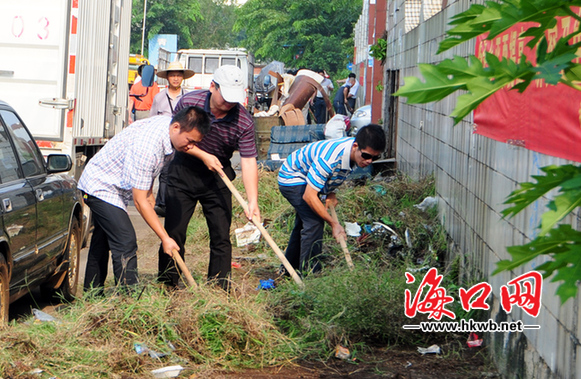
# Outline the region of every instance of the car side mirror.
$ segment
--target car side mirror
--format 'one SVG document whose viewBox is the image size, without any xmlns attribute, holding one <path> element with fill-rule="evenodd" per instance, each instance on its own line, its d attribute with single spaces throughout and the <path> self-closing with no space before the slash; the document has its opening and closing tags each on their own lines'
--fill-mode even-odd
<svg viewBox="0 0 581 379">
<path fill-rule="evenodd" d="M 66 172 L 71 170 L 72 166 L 72 160 L 70 156 L 66 154 L 52 154 L 47 157 L 47 168 L 49 173 L 53 173 Z"/>
<path fill-rule="evenodd" d="M 155 74 L 155 69 L 153 65 L 144 65 L 142 68 L 141 77 L 141 81 L 143 86 L 146 87 L 150 87 L 153 85 Z"/>
</svg>

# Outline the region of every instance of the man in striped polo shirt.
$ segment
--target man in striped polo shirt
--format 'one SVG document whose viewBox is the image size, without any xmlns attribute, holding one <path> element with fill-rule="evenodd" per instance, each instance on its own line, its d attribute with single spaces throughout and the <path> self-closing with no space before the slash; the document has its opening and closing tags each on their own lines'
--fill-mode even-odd
<svg viewBox="0 0 581 379">
<path fill-rule="evenodd" d="M 385 133 L 380 125 L 371 124 L 360 129 L 355 138 L 349 137 L 314 142 L 292 153 L 285 161 L 280 169 L 278 177 L 279 189 L 282 194 L 296 210 L 295 226 L 291 234 L 285 255 L 291 265 L 303 273 L 307 271 L 318 272 L 321 268 L 318 258 L 322 250 L 322 240 L 325 221 L 331 226 L 333 235 L 337 240 L 342 234 L 345 238 L 344 228 L 330 216 L 326 209 L 329 205 L 337 206 L 337 199 L 335 193 L 336 188 L 344 182 L 355 166 L 366 167 L 374 160 L 378 159 L 385 148 L 386 144 Z M 321 201 L 320 196 L 326 196 L 325 206 Z"/>
<path fill-rule="evenodd" d="M 226 65 L 216 70 L 209 90 L 193 91 L 184 95 L 175 107 L 175 111 L 194 105 L 203 108 L 209 115 L 211 122 L 211 130 L 196 147 L 185 153 L 177 152 L 169 168 L 166 201 L 165 227 L 169 234 L 180 246 L 180 253 L 183 258 L 188 224 L 198 202 L 201 204 L 208 226 L 210 238 L 210 257 L 208 273 L 208 280 L 216 280 L 223 288 L 227 288 L 231 269 L 232 248 L 230 238 L 230 230 L 232 215 L 232 196 L 228 188 L 216 172 L 218 168 L 222 169 L 231 181 L 235 176 L 230 160 L 235 150 L 239 151 L 241 159 L 242 177 L 247 196 L 249 212 L 246 216 L 251 219 L 254 214 L 260 219 L 258 204 L 258 186 L 257 151 L 255 143 L 254 123 L 252 117 L 241 104 L 245 99 L 246 80 L 240 68 Z M 173 262 L 160 248 L 159 255 L 159 281 L 171 287 L 178 286 L 179 277 Z"/>
</svg>

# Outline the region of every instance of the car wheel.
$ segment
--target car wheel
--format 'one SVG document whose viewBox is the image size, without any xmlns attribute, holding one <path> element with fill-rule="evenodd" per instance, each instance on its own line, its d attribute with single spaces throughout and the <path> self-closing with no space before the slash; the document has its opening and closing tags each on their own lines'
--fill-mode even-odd
<svg viewBox="0 0 581 379">
<path fill-rule="evenodd" d="M 73 300 L 77 292 L 79 276 L 79 272 L 81 243 L 81 229 L 78 221 L 75 217 L 72 222 L 71 229 L 65 253 L 66 265 L 65 263 L 66 270 L 66 274 L 64 279 L 59 288 L 56 289 L 59 294 L 65 299 L 69 301 Z"/>
<path fill-rule="evenodd" d="M 0 326 L 5 325 L 8 321 L 9 299 L 9 288 L 8 267 L 7 263 L 3 255 L 0 254 Z"/>
</svg>

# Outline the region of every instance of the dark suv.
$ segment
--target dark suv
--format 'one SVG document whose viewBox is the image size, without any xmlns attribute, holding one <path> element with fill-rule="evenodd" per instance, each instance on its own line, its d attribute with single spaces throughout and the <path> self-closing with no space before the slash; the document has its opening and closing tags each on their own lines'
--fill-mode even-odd
<svg viewBox="0 0 581 379">
<path fill-rule="evenodd" d="M 73 178 L 63 172 L 71 170 L 72 164 L 70 156 L 62 154 L 49 155 L 45 161 L 36 143 L 15 110 L 0 100 L 0 284 L 0 323 L 5 323 L 8 319 L 8 305 L 37 286 L 50 293 L 57 291 L 66 299 L 71 299 L 75 296 L 78 285 L 82 227 L 81 221 L 82 214 L 81 195 Z"/>
</svg>

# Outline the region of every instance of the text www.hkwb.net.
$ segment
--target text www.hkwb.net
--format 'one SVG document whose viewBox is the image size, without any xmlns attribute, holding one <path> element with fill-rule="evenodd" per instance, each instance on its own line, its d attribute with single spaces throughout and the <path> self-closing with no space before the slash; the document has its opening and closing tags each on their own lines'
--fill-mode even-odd
<svg viewBox="0 0 581 379">
<path fill-rule="evenodd" d="M 418 329 L 424 332 L 507 332 L 522 332 L 526 329 L 540 329 L 540 325 L 524 325 L 522 321 L 506 322 L 507 321 L 498 323 L 492 320 L 481 322 L 470 320 L 465 320 L 463 319 L 458 322 L 422 322 L 418 325 L 404 325 L 403 329 Z"/>
</svg>

